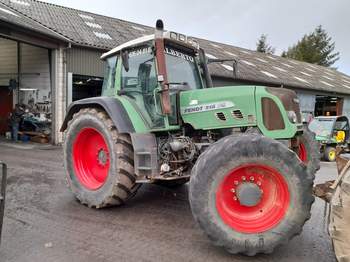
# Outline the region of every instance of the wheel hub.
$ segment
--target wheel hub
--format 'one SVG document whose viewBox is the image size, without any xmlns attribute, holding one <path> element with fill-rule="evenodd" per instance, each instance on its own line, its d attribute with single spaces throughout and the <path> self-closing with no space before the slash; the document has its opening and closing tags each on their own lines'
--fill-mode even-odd
<svg viewBox="0 0 350 262">
<path fill-rule="evenodd" d="M 259 186 L 253 183 L 248 182 L 244 182 L 246 183 L 243 183 L 237 187 L 237 194 L 236 194 L 239 201 L 242 206 L 251 207 L 256 206 L 260 201 L 262 196 L 262 192 L 259 187 Z"/>
<path fill-rule="evenodd" d="M 105 166 L 108 160 L 108 156 L 106 151 L 102 148 L 98 151 L 97 158 L 98 158 L 98 162 L 101 166 Z"/>
<path fill-rule="evenodd" d="M 282 174 L 272 167 L 263 164 L 255 163 L 248 163 L 237 167 L 229 171 L 218 186 L 216 193 L 216 207 L 219 215 L 226 224 L 237 231 L 247 233 L 258 233 L 263 232 L 272 228 L 281 221 L 286 213 L 290 203 L 290 197 L 287 183 Z"/>
</svg>

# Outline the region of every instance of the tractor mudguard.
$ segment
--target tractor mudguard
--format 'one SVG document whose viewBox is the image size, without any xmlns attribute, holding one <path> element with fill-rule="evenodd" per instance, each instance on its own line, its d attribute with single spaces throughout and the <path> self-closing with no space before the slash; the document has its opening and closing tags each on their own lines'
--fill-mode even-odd
<svg viewBox="0 0 350 262">
<path fill-rule="evenodd" d="M 89 98 L 76 101 L 72 103 L 69 107 L 65 118 L 60 131 L 63 132 L 66 130 L 69 120 L 72 119 L 73 115 L 83 108 L 92 107 L 103 108 L 109 116 L 113 122 L 117 129 L 119 133 L 131 133 L 135 132 L 134 127 L 128 115 L 128 114 L 123 105 L 118 99 L 110 97 L 95 97 L 93 98 Z"/>
</svg>

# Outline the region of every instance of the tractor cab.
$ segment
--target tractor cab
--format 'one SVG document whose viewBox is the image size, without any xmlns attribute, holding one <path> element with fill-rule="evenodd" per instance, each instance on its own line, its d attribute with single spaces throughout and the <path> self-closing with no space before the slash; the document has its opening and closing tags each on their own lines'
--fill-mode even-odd
<svg viewBox="0 0 350 262">
<path fill-rule="evenodd" d="M 178 95 L 180 91 L 201 89 L 207 86 L 211 86 L 210 76 L 205 76 L 204 81 L 201 76 L 206 72 L 208 72 L 206 67 L 207 61 L 204 61 L 204 55 L 198 55 L 204 52 L 199 49 L 198 43 L 192 38 L 173 32 L 164 32 L 162 25 L 158 25 L 155 34 L 142 37 L 128 42 L 115 48 L 101 57 L 106 61 L 107 68 L 102 93 L 103 96 L 112 96 L 116 94 L 112 93 L 117 89 L 117 95 L 126 97 L 133 104 L 139 108 L 143 118 L 152 130 L 166 128 L 179 125 L 178 112 Z"/>
</svg>

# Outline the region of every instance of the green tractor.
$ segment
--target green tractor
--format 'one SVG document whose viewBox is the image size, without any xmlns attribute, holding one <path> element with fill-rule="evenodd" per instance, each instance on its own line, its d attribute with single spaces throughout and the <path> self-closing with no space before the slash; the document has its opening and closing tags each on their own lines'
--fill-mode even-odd
<svg viewBox="0 0 350 262">
<path fill-rule="evenodd" d="M 81 203 L 93 208 L 100 208 L 123 204 L 135 195 L 142 183 L 153 183 L 169 186 L 180 185 L 189 181 L 189 199 L 193 216 L 215 245 L 223 247 L 231 253 L 241 253 L 252 256 L 258 253 L 271 253 L 276 246 L 286 242 L 301 231 L 305 222 L 310 216 L 311 205 L 314 199 L 312 193 L 314 175 L 319 166 L 319 151 L 313 139 L 312 133 L 303 129 L 298 99 L 295 92 L 286 89 L 260 86 L 230 86 L 213 88 L 207 64 L 211 62 L 222 62 L 227 60 L 209 61 L 195 39 L 173 32 L 164 31 L 162 22 L 158 20 L 154 35 L 145 36 L 120 45 L 102 56 L 106 67 L 102 96 L 76 101 L 70 105 L 61 130 L 65 132 L 64 161 L 70 188 Z M 234 128 L 249 128 L 245 134 L 232 132 Z"/>
<path fill-rule="evenodd" d="M 345 116 L 319 116 L 321 117 L 316 117 L 310 122 L 309 127 L 310 130 L 316 134 L 315 138 L 320 144 L 320 150 L 322 158 L 327 161 L 332 162 L 336 160 L 336 147 L 342 148 L 342 151 L 347 153 L 350 151 L 349 146 L 350 132 L 349 119 Z"/>
</svg>

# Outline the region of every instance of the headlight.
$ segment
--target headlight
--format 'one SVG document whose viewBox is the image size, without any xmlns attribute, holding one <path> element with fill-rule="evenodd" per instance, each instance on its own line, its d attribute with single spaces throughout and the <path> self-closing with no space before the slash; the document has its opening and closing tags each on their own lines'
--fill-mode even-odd
<svg viewBox="0 0 350 262">
<path fill-rule="evenodd" d="M 297 123 L 297 116 L 295 112 L 293 111 L 288 111 L 288 119 L 293 123 Z"/>
</svg>

